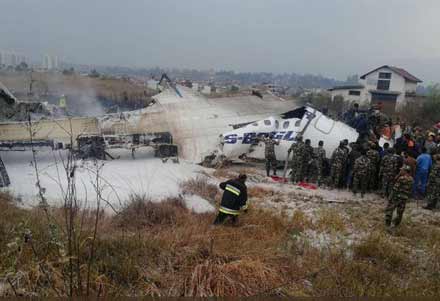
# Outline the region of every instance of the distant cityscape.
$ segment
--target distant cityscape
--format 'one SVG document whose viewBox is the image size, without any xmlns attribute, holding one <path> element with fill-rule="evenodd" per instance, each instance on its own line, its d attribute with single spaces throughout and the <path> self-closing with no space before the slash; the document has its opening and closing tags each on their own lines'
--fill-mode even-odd
<svg viewBox="0 0 440 301">
<path fill-rule="evenodd" d="M 20 52 L 0 49 L 0 65 L 3 68 L 14 68 L 24 63 L 26 65 L 48 70 L 58 70 L 60 67 L 58 56 L 54 55 L 46 54 L 42 57 L 40 62 L 34 62 L 32 63 L 30 58 Z"/>
<path fill-rule="evenodd" d="M 257 87 L 270 91 L 278 95 L 295 95 L 307 93 L 321 93 L 332 87 L 357 84 L 359 79 L 358 75 L 348 75 L 346 80 L 338 80 L 320 75 L 291 73 L 254 72 L 238 72 L 227 70 L 203 70 L 153 67 L 155 68 L 144 68 L 113 66 L 104 66 L 85 64 L 74 64 L 59 60 L 59 55 L 51 54 L 45 54 L 38 59 L 31 59 L 19 52 L 0 49 L 0 70 L 12 70 L 19 71 L 23 69 L 32 69 L 36 71 L 44 71 L 59 72 L 67 75 L 75 73 L 80 75 L 98 77 L 130 78 L 130 80 L 147 86 L 153 90 L 156 86 L 163 73 L 168 75 L 174 81 L 206 94 L 227 92 Z M 422 95 L 428 90 L 420 84 L 417 88 L 417 93 Z"/>
</svg>

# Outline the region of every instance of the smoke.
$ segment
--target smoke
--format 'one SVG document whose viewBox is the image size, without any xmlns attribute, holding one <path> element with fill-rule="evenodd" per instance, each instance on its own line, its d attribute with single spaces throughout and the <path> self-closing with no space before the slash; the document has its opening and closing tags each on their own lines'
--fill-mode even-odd
<svg viewBox="0 0 440 301">
<path fill-rule="evenodd" d="M 68 111 L 72 111 L 75 115 L 84 116 L 100 116 L 105 114 L 106 112 L 104 108 L 100 103 L 98 99 L 94 90 L 91 90 L 86 93 L 83 91 L 75 91 L 78 93 L 74 93 L 70 94 L 75 96 L 71 101 L 68 100 Z"/>
<path fill-rule="evenodd" d="M 54 96 L 54 104 L 59 104 L 60 98 L 64 95 L 66 99 L 66 108 L 68 113 L 75 116 L 87 116 L 87 117 L 104 115 L 106 111 L 103 105 L 99 102 L 98 94 L 91 79 L 86 76 L 73 75 L 71 76 L 53 75 L 46 78 L 49 92 Z"/>
</svg>

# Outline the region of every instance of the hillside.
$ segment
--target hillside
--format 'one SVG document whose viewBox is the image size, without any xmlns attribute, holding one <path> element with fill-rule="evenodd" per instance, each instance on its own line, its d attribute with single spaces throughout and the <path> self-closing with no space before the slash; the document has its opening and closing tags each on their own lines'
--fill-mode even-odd
<svg viewBox="0 0 440 301">
<path fill-rule="evenodd" d="M 65 75 L 60 73 L 46 72 L 18 72 L 4 71 L 0 73 L 0 81 L 21 100 L 49 101 L 51 103 L 56 103 L 62 94 L 66 95 L 71 104 L 82 103 L 84 100 L 90 102 L 97 101 L 106 107 L 110 107 L 116 105 L 132 109 L 144 106 L 149 103 L 150 97 L 156 93 L 140 83 L 135 82 L 129 79 L 105 77 L 92 77 L 77 74 Z M 29 96 L 31 79 L 33 96 Z"/>
</svg>

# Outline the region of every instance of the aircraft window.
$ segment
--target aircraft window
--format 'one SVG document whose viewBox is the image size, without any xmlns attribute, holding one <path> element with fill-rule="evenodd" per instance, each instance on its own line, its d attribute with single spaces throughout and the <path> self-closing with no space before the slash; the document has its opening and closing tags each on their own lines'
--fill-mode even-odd
<svg viewBox="0 0 440 301">
<path fill-rule="evenodd" d="M 271 121 L 269 120 L 264 120 L 264 124 L 267 126 L 270 126 L 271 125 Z"/>
<path fill-rule="evenodd" d="M 275 120 L 275 126 L 277 130 L 279 127 L 279 121 L 277 120 Z"/>
<path fill-rule="evenodd" d="M 287 129 L 289 126 L 289 121 L 285 121 L 283 124 L 283 129 Z"/>
<path fill-rule="evenodd" d="M 295 127 L 299 127 L 301 123 L 301 118 L 299 121 L 298 119 L 295 123 Z"/>
</svg>

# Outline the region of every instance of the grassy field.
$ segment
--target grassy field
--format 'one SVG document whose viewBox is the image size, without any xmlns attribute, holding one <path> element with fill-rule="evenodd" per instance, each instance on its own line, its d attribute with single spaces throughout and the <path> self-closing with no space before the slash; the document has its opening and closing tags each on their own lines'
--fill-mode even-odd
<svg viewBox="0 0 440 301">
<path fill-rule="evenodd" d="M 45 95 L 59 95 L 63 94 L 70 95 L 78 95 L 78 94 L 107 99 L 115 101 L 148 100 L 150 96 L 156 93 L 150 90 L 146 87 L 132 82 L 128 80 L 111 78 L 94 78 L 77 74 L 69 75 L 64 75 L 59 73 L 43 72 L 32 72 L 33 87 L 33 91 L 36 95 L 40 95 L 43 99 Z M 0 73 L 0 81 L 20 98 L 25 97 L 29 91 L 31 76 L 29 72 L 9 72 L 4 71 Z"/>
<path fill-rule="evenodd" d="M 81 209 L 72 211 L 53 208 L 46 211 L 40 208 L 22 209 L 9 194 L 0 193 L 0 296 L 39 296 L 98 295 L 103 297 L 126 296 L 185 296 L 189 297 L 230 296 L 392 296 L 431 296 L 440 294 L 440 233 L 439 224 L 435 219 L 418 221 L 407 216 L 399 229 L 388 233 L 383 226 L 383 211 L 380 207 L 364 206 L 362 210 L 339 209 L 323 206 L 313 213 L 298 209 L 289 214 L 283 210 L 275 211 L 259 206 L 263 202 L 284 202 L 269 188 L 251 187 L 249 193 L 252 204 L 249 212 L 241 216 L 238 226 L 211 226 L 216 214 L 196 214 L 188 210 L 178 198 L 156 203 L 141 196 L 133 197 L 122 211 L 115 215 Z M 184 190 L 218 200 L 219 195 L 214 198 L 216 187 L 201 179 L 198 184 L 193 181 L 181 184 Z M 70 236 L 67 225 L 72 212 L 75 231 Z M 290 201 L 295 202 L 295 195 L 289 194 Z M 347 233 L 358 233 L 348 237 Z"/>
</svg>

